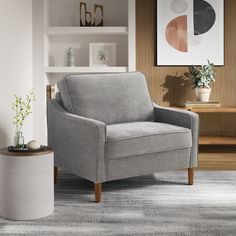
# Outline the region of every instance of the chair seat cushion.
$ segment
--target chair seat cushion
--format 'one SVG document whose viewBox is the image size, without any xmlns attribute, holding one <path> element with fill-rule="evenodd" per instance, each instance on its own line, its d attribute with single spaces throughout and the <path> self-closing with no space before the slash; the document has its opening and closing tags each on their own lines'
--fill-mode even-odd
<svg viewBox="0 0 236 236">
<path fill-rule="evenodd" d="M 192 145 L 191 130 L 189 129 L 168 124 L 156 122 L 134 122 L 130 123 L 126 123 L 109 125 L 107 127 L 107 136 L 105 154 L 108 159 L 120 158 L 140 155 L 154 153 L 159 152 L 163 152 L 172 150 L 186 148 L 190 148 Z"/>
</svg>

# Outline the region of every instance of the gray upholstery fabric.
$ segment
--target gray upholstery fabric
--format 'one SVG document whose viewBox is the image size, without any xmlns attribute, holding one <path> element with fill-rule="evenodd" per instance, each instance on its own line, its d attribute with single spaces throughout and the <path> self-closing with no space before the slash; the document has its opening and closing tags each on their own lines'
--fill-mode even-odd
<svg viewBox="0 0 236 236">
<path fill-rule="evenodd" d="M 191 129 L 192 137 L 192 142 L 193 144 L 191 149 L 190 160 L 190 167 L 196 167 L 197 165 L 198 149 L 199 129 L 199 118 L 198 114 L 188 111 L 161 107 L 155 104 L 154 105 L 155 115 L 157 123 L 158 122 L 164 122 L 166 123 L 175 125 L 186 128 Z"/>
<path fill-rule="evenodd" d="M 56 100 L 48 100 L 48 110 L 47 114 L 48 120 L 48 144 L 54 149 L 55 165 L 94 182 L 105 182 L 105 168 L 104 151 L 106 127 L 104 123 L 72 114 L 65 111 Z"/>
<path fill-rule="evenodd" d="M 141 155 L 152 153 L 163 152 L 171 150 L 186 148 L 190 148 L 192 145 L 191 130 L 186 128 L 176 126 L 168 124 L 155 122 L 133 122 L 131 123 L 127 123 L 108 125 L 107 128 L 107 139 L 105 153 L 106 158 L 111 158 L 109 159 Z"/>
<path fill-rule="evenodd" d="M 154 121 L 154 111 L 144 76 L 138 72 L 132 73 L 110 74 L 105 74 L 73 75 L 66 76 L 66 77 L 58 83 L 59 90 L 61 94 L 63 105 L 68 112 L 81 116 L 98 120 L 108 124 L 122 123 L 126 122 L 141 121 Z"/>
<path fill-rule="evenodd" d="M 183 169 L 189 167 L 190 153 L 190 149 L 189 148 L 185 149 L 180 149 L 171 151 L 156 153 L 145 155 L 136 156 L 127 158 L 119 158 L 108 160 L 107 173 L 107 180 L 112 180 L 131 177 L 144 175 L 160 171 L 173 170 Z"/>
<path fill-rule="evenodd" d="M 191 112 L 169 109 L 157 106 L 153 108 L 147 88 L 144 76 L 140 73 L 122 73 L 124 74 L 100 75 L 80 75 L 68 76 L 59 83 L 60 94 L 57 95 L 57 99 L 48 101 L 48 143 L 54 149 L 55 155 L 55 165 L 70 172 L 94 182 L 105 182 L 105 181 L 153 173 L 160 171 L 193 167 L 197 166 L 198 138 L 198 115 Z"/>
</svg>

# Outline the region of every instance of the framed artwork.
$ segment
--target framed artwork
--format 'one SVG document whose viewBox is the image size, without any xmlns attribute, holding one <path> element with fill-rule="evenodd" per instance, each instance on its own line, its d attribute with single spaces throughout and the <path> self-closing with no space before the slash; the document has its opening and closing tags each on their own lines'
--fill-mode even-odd
<svg viewBox="0 0 236 236">
<path fill-rule="evenodd" d="M 89 48 L 90 55 L 89 58 L 90 62 L 90 66 L 116 66 L 116 44 L 114 43 L 90 43 Z"/>
<path fill-rule="evenodd" d="M 206 64 L 208 59 L 216 65 L 224 65 L 224 0 L 157 0 L 157 65 L 199 65 Z"/>
</svg>

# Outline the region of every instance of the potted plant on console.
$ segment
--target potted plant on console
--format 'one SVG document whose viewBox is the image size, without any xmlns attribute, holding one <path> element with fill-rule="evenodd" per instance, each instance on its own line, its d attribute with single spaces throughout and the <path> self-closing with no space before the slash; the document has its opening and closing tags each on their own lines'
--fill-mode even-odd
<svg viewBox="0 0 236 236">
<path fill-rule="evenodd" d="M 194 66 L 190 66 L 189 68 L 190 76 L 192 80 L 193 84 L 193 87 L 195 90 L 197 101 L 202 102 L 209 102 L 209 101 L 211 90 L 212 85 L 215 83 L 214 64 L 212 63 L 208 60 L 208 64 L 207 65 L 203 65 L 199 67 Z"/>
</svg>

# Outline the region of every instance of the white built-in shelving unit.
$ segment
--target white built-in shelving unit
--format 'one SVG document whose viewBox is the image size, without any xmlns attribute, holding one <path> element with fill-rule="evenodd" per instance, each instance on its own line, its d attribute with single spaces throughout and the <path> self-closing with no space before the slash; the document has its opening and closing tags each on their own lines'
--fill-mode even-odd
<svg viewBox="0 0 236 236">
<path fill-rule="evenodd" d="M 34 108 L 34 138 L 43 144 L 47 144 L 46 113 L 46 85 L 56 83 L 67 74 L 103 73 L 128 72 L 136 70 L 135 39 L 135 0 L 42 0 L 32 1 L 33 7 L 33 85 L 37 98 Z M 89 67 L 89 43 L 116 43 L 116 66 Z M 86 2 L 88 7 L 87 11 L 93 11 L 94 4 L 98 4 L 103 5 L 104 15 L 104 26 L 100 27 L 80 27 L 80 2 Z M 66 52 L 69 47 L 72 47 L 75 55 L 75 67 L 65 67 Z"/>
<path fill-rule="evenodd" d="M 135 0 L 85 0 L 81 1 L 77 0 L 44 0 L 44 32 L 45 40 L 44 44 L 45 72 L 50 82 L 50 74 L 87 73 L 109 73 L 135 71 Z M 89 67 L 89 43 L 116 43 L 116 65 L 111 67 Z M 104 26 L 100 27 L 80 27 L 80 2 L 86 2 L 88 11 L 93 11 L 94 4 L 98 4 L 103 5 L 104 13 Z M 72 47 L 75 55 L 75 67 L 65 67 L 65 60 L 66 52 L 69 47 Z M 54 74 L 52 78 L 56 78 Z"/>
</svg>

